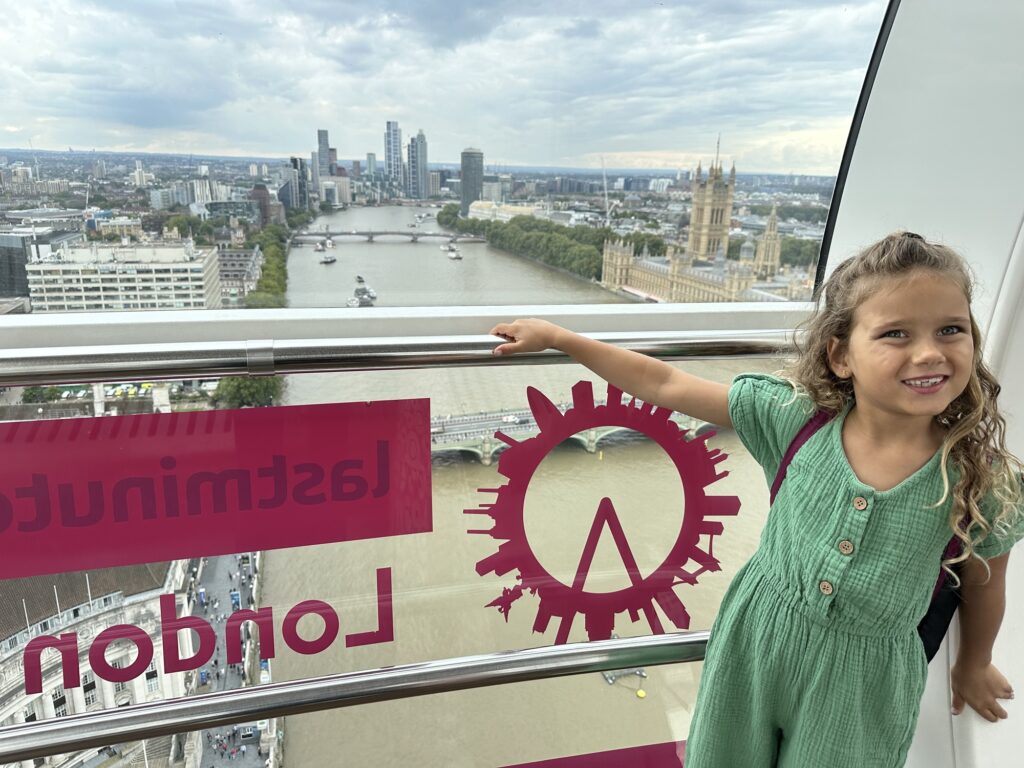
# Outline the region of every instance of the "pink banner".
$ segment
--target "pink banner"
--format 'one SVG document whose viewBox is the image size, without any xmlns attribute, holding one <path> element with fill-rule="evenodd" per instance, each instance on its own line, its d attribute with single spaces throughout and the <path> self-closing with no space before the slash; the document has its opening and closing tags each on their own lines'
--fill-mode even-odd
<svg viewBox="0 0 1024 768">
<path fill-rule="evenodd" d="M 21 422 L 0 424 L 3 458 L 0 480 L 0 579 L 166 560 L 429 532 L 432 526 L 429 400 L 412 400 Z"/>
</svg>

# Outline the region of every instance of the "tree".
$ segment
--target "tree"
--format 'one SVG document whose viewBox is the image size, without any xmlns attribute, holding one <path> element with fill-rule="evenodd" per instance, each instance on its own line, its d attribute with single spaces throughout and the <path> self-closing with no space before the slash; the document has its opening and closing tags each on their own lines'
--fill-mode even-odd
<svg viewBox="0 0 1024 768">
<path fill-rule="evenodd" d="M 246 295 L 245 300 L 245 308 L 281 308 L 286 306 L 283 293 L 273 293 L 256 290 Z"/>
<path fill-rule="evenodd" d="M 42 403 L 55 401 L 60 399 L 62 391 L 60 387 L 52 386 L 44 387 L 34 386 L 25 388 L 22 393 L 22 402 L 28 404 Z"/>
<path fill-rule="evenodd" d="M 230 377 L 221 379 L 212 397 L 215 404 L 228 408 L 259 407 L 270 406 L 279 401 L 283 390 L 283 385 L 280 376 L 250 378 L 246 377 Z"/>
<path fill-rule="evenodd" d="M 333 210 L 333 205 L 326 201 L 322 201 L 319 206 L 320 211 L 323 213 L 331 213 Z"/>
</svg>

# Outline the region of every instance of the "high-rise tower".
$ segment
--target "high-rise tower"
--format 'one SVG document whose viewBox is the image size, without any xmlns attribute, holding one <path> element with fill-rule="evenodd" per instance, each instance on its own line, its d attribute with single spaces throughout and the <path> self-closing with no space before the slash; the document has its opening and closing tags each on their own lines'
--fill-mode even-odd
<svg viewBox="0 0 1024 768">
<path fill-rule="evenodd" d="M 323 181 L 327 180 L 330 175 L 330 150 L 328 134 L 328 130 L 324 129 L 317 130 L 318 142 L 318 148 L 317 155 L 319 179 Z"/>
<path fill-rule="evenodd" d="M 401 131 L 397 121 L 387 121 L 385 136 L 385 175 L 400 189 L 404 189 L 404 182 Z"/>
<path fill-rule="evenodd" d="M 309 208 L 308 178 L 306 161 L 302 158 L 296 157 L 290 157 L 290 165 L 295 174 L 295 181 L 296 187 L 294 199 L 296 207 L 304 210 Z"/>
<path fill-rule="evenodd" d="M 429 180 L 427 150 L 427 142 L 423 131 L 419 130 L 416 136 L 410 140 L 408 147 L 408 167 L 409 171 L 408 188 L 408 193 L 410 197 L 418 199 L 425 199 L 429 197 Z"/>
<path fill-rule="evenodd" d="M 466 148 L 461 155 L 461 203 L 460 212 L 463 217 L 468 216 L 470 204 L 481 199 L 483 188 L 483 173 L 484 167 L 482 150 L 474 148 Z"/>
</svg>

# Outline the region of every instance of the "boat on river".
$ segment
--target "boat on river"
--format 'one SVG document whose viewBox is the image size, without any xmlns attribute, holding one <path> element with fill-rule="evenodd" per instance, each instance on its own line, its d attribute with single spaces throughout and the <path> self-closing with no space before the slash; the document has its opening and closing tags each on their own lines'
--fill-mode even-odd
<svg viewBox="0 0 1024 768">
<path fill-rule="evenodd" d="M 320 258 L 319 263 L 322 264 L 332 264 L 336 262 L 337 258 L 332 254 L 326 254 Z"/>
<path fill-rule="evenodd" d="M 356 286 L 352 297 L 347 300 L 346 306 L 352 308 L 374 306 L 374 301 L 377 297 L 376 292 L 367 284 L 362 276 L 356 275 Z"/>
</svg>

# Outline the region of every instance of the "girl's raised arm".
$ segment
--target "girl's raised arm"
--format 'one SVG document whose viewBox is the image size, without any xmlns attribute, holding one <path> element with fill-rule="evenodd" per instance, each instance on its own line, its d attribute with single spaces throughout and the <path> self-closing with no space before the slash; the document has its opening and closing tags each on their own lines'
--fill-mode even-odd
<svg viewBox="0 0 1024 768">
<path fill-rule="evenodd" d="M 606 381 L 645 402 L 667 408 L 722 427 L 732 427 L 728 411 L 728 385 L 710 381 L 684 372 L 656 359 L 581 336 L 544 320 L 523 319 L 496 325 L 490 333 L 508 340 L 493 350 L 496 355 L 535 352 L 550 348 L 562 351 Z"/>
</svg>

